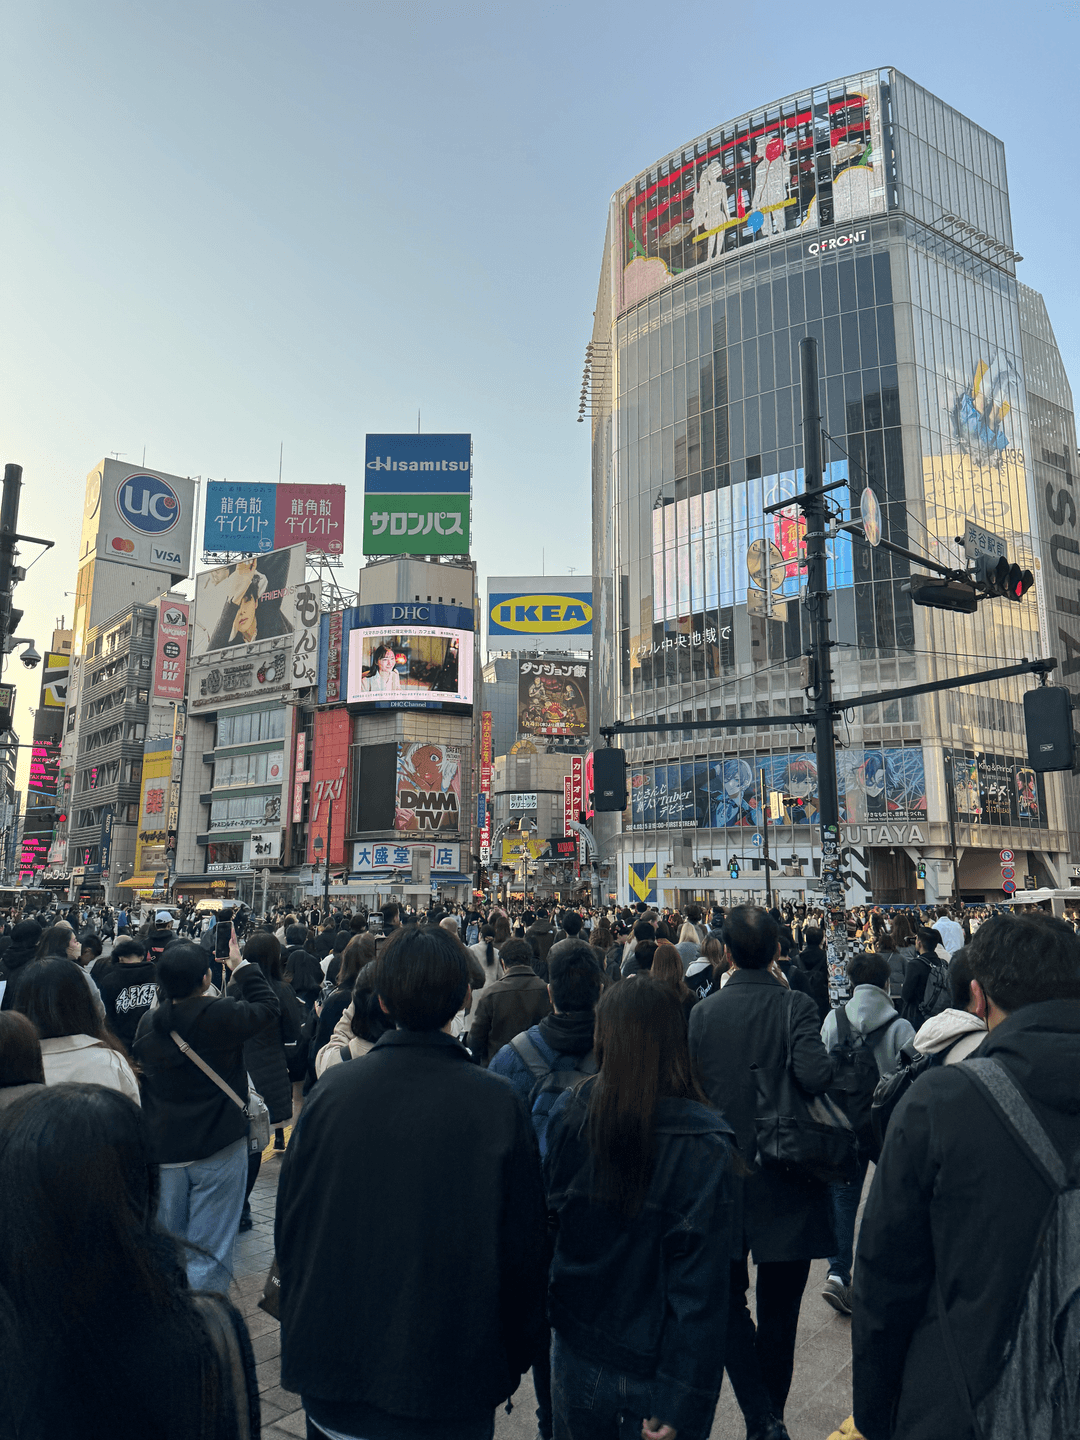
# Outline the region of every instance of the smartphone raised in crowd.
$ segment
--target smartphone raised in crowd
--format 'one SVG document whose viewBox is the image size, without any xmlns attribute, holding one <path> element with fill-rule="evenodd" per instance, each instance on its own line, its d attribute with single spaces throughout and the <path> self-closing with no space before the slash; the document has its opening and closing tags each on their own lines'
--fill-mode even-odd
<svg viewBox="0 0 1080 1440">
<path fill-rule="evenodd" d="M 232 921 L 233 913 L 231 909 L 220 911 L 215 929 L 215 957 L 220 960 L 225 960 L 229 957 L 231 942 L 233 935 L 233 926 Z"/>
</svg>

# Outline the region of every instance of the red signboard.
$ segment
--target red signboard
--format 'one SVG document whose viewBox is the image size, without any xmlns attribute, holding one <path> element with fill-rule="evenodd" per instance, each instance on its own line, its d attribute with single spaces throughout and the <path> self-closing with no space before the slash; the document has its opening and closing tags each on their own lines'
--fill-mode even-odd
<svg viewBox="0 0 1080 1440">
<path fill-rule="evenodd" d="M 159 603 L 159 610 L 154 663 L 154 699 L 182 701 L 184 697 L 189 633 L 189 604 L 163 598 Z"/>
<path fill-rule="evenodd" d="M 580 822 L 581 816 L 585 809 L 584 796 L 584 757 L 574 757 L 572 761 L 572 795 L 573 819 Z M 585 844 L 584 837 L 579 836 L 579 863 L 584 863 L 585 857 Z"/>
<path fill-rule="evenodd" d="M 485 853 L 490 850 L 492 830 L 491 809 L 490 799 L 492 788 L 492 712 L 481 712 L 480 765 L 480 792 L 487 798 L 484 808 L 484 824 L 480 832 L 480 846 Z"/>
<path fill-rule="evenodd" d="M 342 865 L 345 859 L 345 835 L 350 826 L 348 798 L 349 753 L 352 735 L 352 718 L 343 708 L 315 712 L 310 769 L 310 793 L 307 858 L 309 863 L 325 862 L 327 829 L 330 805 L 333 801 L 333 817 L 329 856 L 331 865 Z M 322 843 L 316 850 L 315 839 L 320 838 Z"/>
<path fill-rule="evenodd" d="M 570 823 L 576 819 L 573 807 L 573 785 L 571 776 L 564 776 L 564 834 L 573 836 Z"/>
<path fill-rule="evenodd" d="M 308 550 L 339 556 L 343 551 L 346 488 L 342 485 L 282 483 L 277 486 L 276 500 L 274 548 L 279 549 L 305 542 Z"/>
</svg>

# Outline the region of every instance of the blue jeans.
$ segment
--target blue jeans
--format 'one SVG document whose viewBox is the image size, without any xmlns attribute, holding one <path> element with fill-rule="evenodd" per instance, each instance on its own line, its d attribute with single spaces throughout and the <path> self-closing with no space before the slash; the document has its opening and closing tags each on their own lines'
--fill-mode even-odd
<svg viewBox="0 0 1080 1440">
<path fill-rule="evenodd" d="M 196 1290 L 209 1290 L 227 1294 L 232 1275 L 232 1255 L 245 1195 L 248 1167 L 248 1141 L 245 1137 L 207 1158 L 183 1167 L 161 1169 L 158 1222 L 167 1232 L 199 1249 L 186 1251 L 185 1262 L 189 1285 Z"/>
<path fill-rule="evenodd" d="M 554 1440 L 640 1440 L 643 1421 L 654 1417 L 655 1408 L 651 1400 L 653 1384 L 649 1381 L 601 1366 L 581 1356 L 567 1345 L 554 1331 L 551 1358 L 551 1391 Z M 704 1431 L 679 1428 L 678 1440 L 706 1440 L 712 1417 Z M 657 1417 L 662 1423 L 670 1423 L 670 1419 L 662 1415 Z"/>
<path fill-rule="evenodd" d="M 837 1253 L 829 1258 L 829 1272 L 839 1277 L 846 1286 L 851 1284 L 856 1219 L 869 1162 L 869 1156 L 863 1156 L 860 1160 L 858 1175 L 850 1182 L 830 1185 L 837 1249 Z"/>
</svg>

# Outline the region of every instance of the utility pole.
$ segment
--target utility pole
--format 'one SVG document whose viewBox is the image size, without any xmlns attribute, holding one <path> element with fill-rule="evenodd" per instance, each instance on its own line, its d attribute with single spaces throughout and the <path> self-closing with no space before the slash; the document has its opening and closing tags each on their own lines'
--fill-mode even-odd
<svg viewBox="0 0 1080 1440">
<path fill-rule="evenodd" d="M 763 772 L 759 771 L 762 776 L 762 821 L 763 843 L 763 857 L 765 868 L 766 908 L 771 910 L 773 906 L 770 859 L 769 827 L 771 796 L 765 787 Z"/>
<path fill-rule="evenodd" d="M 0 502 L 0 643 L 6 641 L 11 622 L 14 557 L 18 526 L 18 518 L 23 471 L 20 465 L 8 463 L 5 467 L 3 483 L 3 496 Z"/>
</svg>

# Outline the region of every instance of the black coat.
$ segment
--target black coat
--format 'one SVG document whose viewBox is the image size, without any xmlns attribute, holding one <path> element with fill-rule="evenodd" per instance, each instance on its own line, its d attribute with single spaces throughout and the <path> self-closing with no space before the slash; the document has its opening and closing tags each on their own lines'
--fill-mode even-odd
<svg viewBox="0 0 1080 1440">
<path fill-rule="evenodd" d="M 917 952 L 906 964 L 898 1009 L 903 1017 L 911 1022 L 917 1031 L 925 1018 L 920 1009 L 924 994 L 932 957 Z"/>
<path fill-rule="evenodd" d="M 486 1418 L 514 1392 L 544 1332 L 545 1207 L 536 1140 L 524 1107 L 508 1082 L 471 1063 L 467 1051 L 447 1034 L 394 1031 L 386 1033 L 363 1059 L 328 1069 L 307 1100 L 284 1160 L 278 1188 L 275 1237 L 281 1280 L 281 1385 L 304 1396 L 332 1427 L 357 1435 L 365 1405 L 399 1417 L 444 1421 Z"/>
<path fill-rule="evenodd" d="M 792 1001 L 793 1067 L 797 1080 L 811 1095 L 823 1092 L 832 1081 L 834 1065 L 821 1040 L 817 1007 L 809 996 L 787 989 L 765 970 L 735 970 L 725 986 L 693 1007 L 689 1028 L 690 1051 L 707 1096 L 733 1128 L 740 1154 L 749 1166 L 756 1158 L 755 1120 L 757 1107 L 754 1065 L 763 1069 L 782 1066 L 784 1053 L 784 1026 L 788 993 Z M 835 1247 L 829 1186 L 811 1179 L 797 1181 L 777 1173 L 756 1171 L 747 1178 L 735 1182 L 733 1231 L 737 1258 L 751 1251 L 755 1261 L 787 1261 L 829 1256 Z"/>
<path fill-rule="evenodd" d="M 0 961 L 0 980 L 6 981 L 7 985 L 0 1008 L 7 1010 L 12 1008 L 13 995 L 16 981 L 24 971 L 27 966 L 33 962 L 38 942 L 35 940 L 32 944 L 25 946 L 12 941 Z"/>
<path fill-rule="evenodd" d="M 964 1074 L 964 1062 L 931 1069 L 919 1077 L 894 1111 L 865 1209 L 855 1266 L 852 1332 L 854 1417 L 866 1440 L 968 1440 L 974 1434 L 961 1404 L 942 1341 L 938 1293 L 939 1286 L 968 1391 L 977 1404 L 997 1379 L 1050 1202 L 1051 1189 L 984 1091 Z M 1080 1152 L 1080 1000 L 1059 1000 L 1022 1007 L 991 1031 L 975 1054 L 1000 1061 L 1019 1086 L 1066 1163 Z"/>
<path fill-rule="evenodd" d="M 280 1012 L 277 1021 L 268 1025 L 244 1043 L 244 1061 L 252 1083 L 267 1105 L 272 1125 L 286 1124 L 292 1117 L 292 1084 L 288 1074 L 288 1061 L 284 1046 L 298 1041 L 304 1017 L 303 1006 L 288 984 L 280 980 L 269 980 L 279 1003 Z M 240 999 L 240 990 L 236 980 L 230 980 L 225 994 Z"/>
<path fill-rule="evenodd" d="M 820 946 L 808 946 L 803 949 L 798 958 L 798 963 L 807 981 L 808 991 L 818 1008 L 819 1016 L 822 1024 L 827 1017 L 831 1008 L 828 990 L 828 973 L 827 952 Z"/>
</svg>

